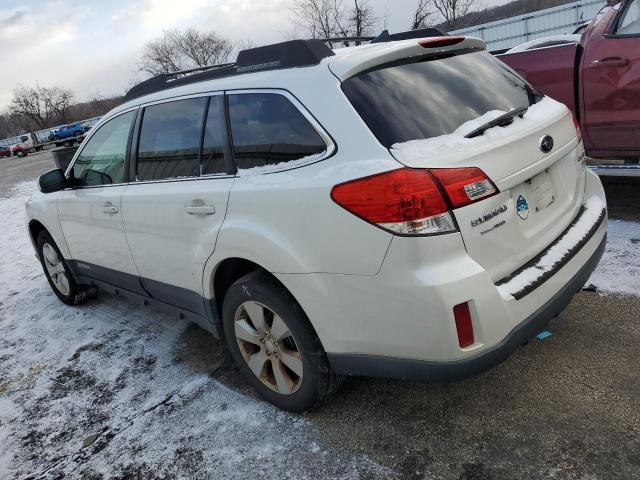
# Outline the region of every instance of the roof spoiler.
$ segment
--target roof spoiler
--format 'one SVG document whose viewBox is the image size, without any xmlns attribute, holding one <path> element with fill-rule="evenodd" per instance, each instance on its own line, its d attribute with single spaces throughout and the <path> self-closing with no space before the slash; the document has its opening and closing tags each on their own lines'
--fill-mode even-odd
<svg viewBox="0 0 640 480">
<path fill-rule="evenodd" d="M 389 34 L 388 30 L 384 30 L 379 36 L 371 40 L 371 43 L 381 43 L 413 39 L 417 38 L 434 37 L 448 36 L 447 33 L 435 27 L 430 27 L 428 28 L 413 30 L 391 34 Z"/>
</svg>

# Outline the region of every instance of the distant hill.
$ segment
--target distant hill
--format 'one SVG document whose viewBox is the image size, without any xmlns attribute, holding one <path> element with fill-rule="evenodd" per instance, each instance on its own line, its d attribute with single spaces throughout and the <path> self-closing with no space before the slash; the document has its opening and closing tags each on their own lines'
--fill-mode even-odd
<svg viewBox="0 0 640 480">
<path fill-rule="evenodd" d="M 574 2 L 576 0 L 538 0 L 534 1 L 528 0 L 515 0 L 509 3 L 484 10 L 470 13 L 460 18 L 458 24 L 454 29 L 459 29 L 510 18 L 516 16 L 541 10 Z M 445 28 L 442 23 L 438 28 Z"/>
</svg>

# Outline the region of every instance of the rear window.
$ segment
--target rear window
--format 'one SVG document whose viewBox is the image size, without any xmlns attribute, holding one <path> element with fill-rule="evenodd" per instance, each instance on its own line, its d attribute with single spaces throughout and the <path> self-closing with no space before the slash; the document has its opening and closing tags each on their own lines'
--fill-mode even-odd
<svg viewBox="0 0 640 480">
<path fill-rule="evenodd" d="M 238 169 L 247 169 L 304 159 L 324 153 L 327 147 L 323 139 L 297 108 L 284 96 L 273 93 L 229 94 L 229 116 L 234 149 L 234 154 Z"/>
<path fill-rule="evenodd" d="M 377 138 L 386 147 L 412 140 L 425 139 L 450 134 L 467 121 L 473 120 L 492 110 L 508 111 L 535 103 L 536 98 L 526 83 L 498 60 L 486 52 L 475 52 L 435 59 L 429 59 L 412 63 L 395 64 L 362 73 L 345 81 L 342 86 L 344 93 Z"/>
</svg>

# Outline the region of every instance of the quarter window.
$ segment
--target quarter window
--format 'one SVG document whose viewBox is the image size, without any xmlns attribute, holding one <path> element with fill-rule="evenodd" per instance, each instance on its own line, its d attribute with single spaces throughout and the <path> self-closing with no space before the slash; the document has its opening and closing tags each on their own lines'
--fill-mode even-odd
<svg viewBox="0 0 640 480">
<path fill-rule="evenodd" d="M 624 35 L 635 35 L 640 34 L 640 0 L 634 0 L 628 7 L 619 25 L 617 33 Z"/>
<path fill-rule="evenodd" d="M 323 154 L 327 147 L 321 136 L 302 114 L 285 96 L 271 93 L 229 94 L 229 114 L 235 157 L 238 169 L 246 169 L 294 161 Z"/>
<path fill-rule="evenodd" d="M 125 172 L 124 165 L 131 127 L 135 114 L 135 110 L 123 114 L 103 124 L 87 142 L 73 165 L 71 173 L 78 186 L 91 186 L 123 183 L 125 179 Z"/>
<path fill-rule="evenodd" d="M 145 108 L 141 128 L 137 159 L 137 179 L 142 180 L 151 180 L 198 176 L 200 164 L 199 157 L 201 131 L 207 98 L 202 97 L 159 104 Z"/>
</svg>

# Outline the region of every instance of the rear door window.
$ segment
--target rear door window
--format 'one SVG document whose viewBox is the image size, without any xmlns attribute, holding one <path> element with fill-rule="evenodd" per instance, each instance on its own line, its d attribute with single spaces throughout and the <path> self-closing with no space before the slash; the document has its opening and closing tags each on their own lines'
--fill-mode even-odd
<svg viewBox="0 0 640 480">
<path fill-rule="evenodd" d="M 349 100 L 377 138 L 386 147 L 412 140 L 426 139 L 452 133 L 463 124 L 493 110 L 508 111 L 535 103 L 538 98 L 527 84 L 501 62 L 484 51 L 390 65 L 361 73 L 343 82 L 342 89 Z"/>
<path fill-rule="evenodd" d="M 239 170 L 281 164 L 299 160 L 310 159 L 326 152 L 327 146 L 321 136 L 292 102 L 284 96 L 276 93 L 229 94 L 229 114 L 235 160 Z"/>
<path fill-rule="evenodd" d="M 145 108 L 140 132 L 137 160 L 137 180 L 154 180 L 189 177 L 195 177 L 200 175 L 200 141 L 207 98 L 201 97 L 170 102 L 154 105 Z"/>
</svg>

